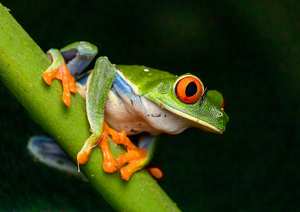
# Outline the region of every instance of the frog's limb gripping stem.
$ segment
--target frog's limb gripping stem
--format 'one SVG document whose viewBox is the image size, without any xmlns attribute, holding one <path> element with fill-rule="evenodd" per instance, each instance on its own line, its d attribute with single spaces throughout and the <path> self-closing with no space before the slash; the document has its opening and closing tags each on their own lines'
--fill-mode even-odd
<svg viewBox="0 0 300 212">
<path fill-rule="evenodd" d="M 100 141 L 98 141 L 98 137 L 94 134 L 92 134 L 85 142 L 82 148 L 77 155 L 77 162 L 80 164 L 84 164 L 88 161 L 89 157 L 90 154 L 94 146 Z"/>
<path fill-rule="evenodd" d="M 120 169 L 121 174 L 123 179 L 127 181 L 128 181 L 133 173 L 143 168 L 146 164 L 145 164 L 147 157 L 147 149 L 145 148 L 140 149 L 134 145 L 126 135 L 125 131 L 124 130 L 120 133 L 120 137 L 119 142 L 115 142 L 115 143 L 124 145 L 127 151 L 125 154 L 121 155 L 118 156 L 116 160 L 117 162 L 116 167 L 119 168 L 126 163 L 128 163 L 128 165 Z"/>
<path fill-rule="evenodd" d="M 108 126 L 104 121 L 103 124 L 102 134 L 100 138 L 100 142 L 98 144 L 99 148 L 100 147 L 103 154 L 103 169 L 105 172 L 112 173 L 116 171 L 117 170 L 115 160 L 110 150 L 109 144 L 108 139 L 109 141 L 109 136 L 111 133 L 111 131 L 112 129 L 108 127 Z"/>
<path fill-rule="evenodd" d="M 96 144 L 100 147 L 103 154 L 103 169 L 105 172 L 112 173 L 116 171 L 119 168 L 126 163 L 129 165 L 122 167 L 120 171 L 123 179 L 128 181 L 133 173 L 141 169 L 146 165 L 145 163 L 147 156 L 147 152 L 146 148 L 140 149 L 134 145 L 126 135 L 125 130 L 120 133 L 111 128 L 104 122 L 103 123 L 102 132 L 100 137 L 98 140 L 94 134 L 86 141 L 83 147 L 77 155 L 77 159 L 78 163 L 82 164 L 86 163 L 88 159 L 92 149 Z M 110 135 L 114 143 L 124 145 L 128 152 L 123 155 L 119 155 L 116 162 L 110 150 L 108 140 Z"/>
<path fill-rule="evenodd" d="M 58 79 L 62 81 L 63 89 L 62 101 L 69 107 L 71 106 L 71 102 L 70 98 L 71 96 L 71 92 L 75 93 L 76 91 L 76 83 L 74 78 L 71 74 L 70 71 L 63 58 L 59 51 L 55 49 L 51 49 L 46 53 L 51 56 L 52 62 L 52 63 L 48 69 L 44 72 L 43 77 L 44 81 L 49 85 L 51 85 L 52 81 L 54 78 Z"/>
<path fill-rule="evenodd" d="M 109 129 L 108 125 L 104 122 L 103 121 L 102 132 L 99 138 L 97 135 L 93 134 L 85 141 L 84 145 L 80 151 L 77 155 L 77 160 L 79 164 L 83 164 L 87 162 L 88 159 L 92 149 L 94 147 L 97 145 L 100 147 L 103 154 L 103 169 L 105 172 L 112 173 L 116 171 L 117 170 L 115 160 L 110 150 L 108 141 L 109 137 L 109 136 L 113 130 L 110 127 Z"/>
<path fill-rule="evenodd" d="M 123 165 L 128 162 L 128 166 L 122 167 L 120 171 L 121 175 L 124 180 L 128 181 L 133 173 L 143 168 L 146 164 L 145 164 L 147 157 L 147 149 L 145 148 L 140 149 L 134 145 L 126 135 L 125 131 L 120 132 L 120 133 L 116 131 L 111 128 L 105 123 L 104 124 L 104 128 L 108 131 L 112 138 L 113 142 L 120 145 L 120 144 L 124 145 L 127 151 L 125 154 L 121 155 L 118 156 L 116 160 L 117 161 L 116 165 L 116 169 L 118 169 Z M 101 141 L 98 145 L 98 147 L 101 143 Z"/>
</svg>

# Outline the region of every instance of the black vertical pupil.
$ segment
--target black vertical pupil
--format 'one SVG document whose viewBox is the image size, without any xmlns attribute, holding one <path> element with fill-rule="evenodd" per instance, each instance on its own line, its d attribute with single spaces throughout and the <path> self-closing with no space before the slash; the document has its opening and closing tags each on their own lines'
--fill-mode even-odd
<svg viewBox="0 0 300 212">
<path fill-rule="evenodd" d="M 190 97 L 196 94 L 197 92 L 197 86 L 195 82 L 190 82 L 187 86 L 185 92 L 187 97 Z"/>
</svg>

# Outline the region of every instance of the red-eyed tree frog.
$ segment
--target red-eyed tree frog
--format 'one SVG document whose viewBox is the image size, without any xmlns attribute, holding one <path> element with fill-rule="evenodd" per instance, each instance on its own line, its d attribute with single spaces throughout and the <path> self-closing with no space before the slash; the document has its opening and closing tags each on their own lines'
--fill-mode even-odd
<svg viewBox="0 0 300 212">
<path fill-rule="evenodd" d="M 87 114 L 92 134 L 85 142 L 77 157 L 78 164 L 83 164 L 87 162 L 93 147 L 99 146 L 103 154 L 103 171 L 112 173 L 119 169 L 123 179 L 128 181 L 133 173 L 148 165 L 153 155 L 158 135 L 163 133 L 178 134 L 190 127 L 195 127 L 213 133 L 222 134 L 229 119 L 224 110 L 224 101 L 220 92 L 213 90 L 207 90 L 199 78 L 189 73 L 179 76 L 163 71 L 143 66 L 129 65 L 112 65 L 106 56 L 97 59 L 94 70 L 82 76 L 82 73 L 98 52 L 97 47 L 87 42 L 77 42 L 60 49 L 49 49 L 48 54 L 53 62 L 43 75 L 44 81 L 51 86 L 52 79 L 56 78 L 62 81 L 63 89 L 62 99 L 67 107 L 71 106 L 70 96 L 72 92 L 78 91 L 86 101 Z M 57 149 L 57 157 L 63 158 L 62 151 L 45 137 L 33 137 L 28 144 L 29 148 L 34 155 L 43 154 L 43 159 L 50 152 L 53 158 L 53 149 Z M 111 154 L 108 141 L 109 136 L 115 143 L 123 145 L 128 152 L 115 158 Z M 134 145 L 127 136 L 136 135 L 140 134 L 138 145 Z M 153 175 L 160 175 L 160 172 L 151 171 Z M 47 146 L 52 147 L 51 151 Z"/>
</svg>

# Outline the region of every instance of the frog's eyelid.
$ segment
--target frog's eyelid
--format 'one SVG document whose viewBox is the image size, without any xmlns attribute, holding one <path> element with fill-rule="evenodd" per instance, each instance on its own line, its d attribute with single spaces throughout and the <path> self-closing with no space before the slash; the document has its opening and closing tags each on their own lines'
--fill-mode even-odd
<svg viewBox="0 0 300 212">
<path fill-rule="evenodd" d="M 199 102 L 200 108 L 202 108 L 200 107 L 204 104 L 203 103 L 208 91 L 207 86 L 204 91 L 202 96 L 201 97 Z"/>
</svg>

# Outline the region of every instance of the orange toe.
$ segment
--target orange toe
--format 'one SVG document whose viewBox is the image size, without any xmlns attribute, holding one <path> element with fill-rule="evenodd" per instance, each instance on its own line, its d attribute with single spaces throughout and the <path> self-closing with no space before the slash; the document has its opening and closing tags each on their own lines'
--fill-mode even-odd
<svg viewBox="0 0 300 212">
<path fill-rule="evenodd" d="M 162 179 L 163 177 L 163 173 L 159 168 L 153 167 L 151 168 L 147 168 L 148 172 L 155 178 L 158 179 Z"/>
<path fill-rule="evenodd" d="M 63 89 L 63 94 L 62 99 L 65 104 L 69 107 L 71 106 L 71 99 L 70 101 L 71 94 L 70 92 L 76 93 L 76 83 L 75 79 L 71 74 L 69 69 L 64 60 L 63 62 L 58 68 L 50 70 L 46 70 L 43 75 L 43 78 L 45 82 L 49 85 L 51 85 L 53 79 L 55 78 L 62 81 Z"/>
</svg>

